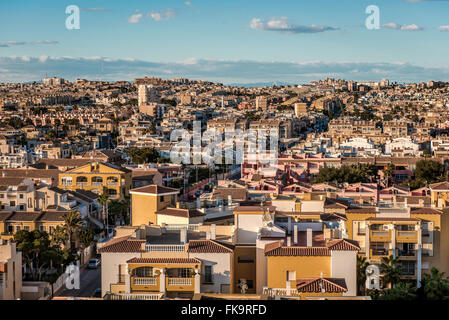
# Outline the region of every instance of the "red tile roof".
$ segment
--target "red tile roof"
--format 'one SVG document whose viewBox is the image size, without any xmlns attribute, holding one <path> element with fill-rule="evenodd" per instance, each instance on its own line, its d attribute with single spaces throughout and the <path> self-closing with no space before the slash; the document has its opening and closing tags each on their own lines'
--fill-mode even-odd
<svg viewBox="0 0 449 320">
<path fill-rule="evenodd" d="M 170 188 L 157 185 L 148 185 L 146 186 L 145 186 L 130 190 L 131 192 L 135 192 L 153 194 L 158 194 L 175 193 L 173 192 L 179 193 L 179 189 Z"/>
<path fill-rule="evenodd" d="M 324 288 L 324 292 L 331 293 L 342 293 L 348 291 L 345 280 L 344 278 L 317 278 L 313 279 L 297 279 L 297 288 L 299 292 L 306 292 L 321 293 Z"/>
<path fill-rule="evenodd" d="M 233 252 L 232 247 L 234 246 L 227 246 L 225 245 L 212 240 L 189 240 L 188 252 L 195 253 L 231 253 Z"/>
<path fill-rule="evenodd" d="M 133 263 L 138 264 L 136 263 L 149 264 L 199 264 L 202 262 L 198 259 L 194 258 L 134 258 L 129 260 L 128 259 L 127 263 Z"/>
<path fill-rule="evenodd" d="M 123 253 L 138 252 L 142 252 L 142 244 L 147 241 L 143 240 L 129 239 L 129 236 L 122 237 L 110 240 L 106 245 L 99 249 L 99 253 Z"/>
<path fill-rule="evenodd" d="M 358 251 L 361 249 L 357 241 L 353 240 L 345 239 L 337 239 L 330 241 L 326 244 L 330 251 L 331 250 L 346 251 Z"/>
</svg>

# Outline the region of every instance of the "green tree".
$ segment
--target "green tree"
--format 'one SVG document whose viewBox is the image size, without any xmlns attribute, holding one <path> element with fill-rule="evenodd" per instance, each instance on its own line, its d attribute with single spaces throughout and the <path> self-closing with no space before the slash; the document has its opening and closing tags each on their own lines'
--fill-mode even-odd
<svg viewBox="0 0 449 320">
<path fill-rule="evenodd" d="M 428 182 L 426 183 L 431 183 L 438 182 L 442 178 L 443 172 L 443 166 L 440 162 L 429 160 L 421 160 L 416 163 L 416 167 L 414 171 L 415 178 L 418 179 L 426 180 Z"/>
<path fill-rule="evenodd" d="M 449 300 L 449 279 L 444 278 L 444 272 L 439 272 L 439 270 L 434 267 L 431 270 L 430 274 L 423 274 L 423 278 L 421 282 L 421 288 L 418 290 L 422 298 L 426 300 Z"/>
<path fill-rule="evenodd" d="M 358 295 L 362 295 L 365 294 L 366 270 L 369 264 L 367 261 L 366 257 L 357 256 L 357 283 Z"/>
<path fill-rule="evenodd" d="M 106 210 L 106 206 L 109 200 L 109 196 L 105 193 L 103 191 L 102 195 L 101 193 L 97 199 L 97 202 L 102 206 L 103 216 L 103 221 L 106 225 L 107 220 L 106 222 L 107 213 Z"/>
<path fill-rule="evenodd" d="M 84 249 L 88 247 L 93 243 L 95 232 L 91 229 L 84 229 L 82 230 L 81 230 L 79 235 L 80 241 Z"/>
<path fill-rule="evenodd" d="M 383 290 L 383 291 L 382 295 L 378 298 L 381 300 L 393 300 L 404 301 L 416 300 L 418 296 L 417 297 L 416 288 L 409 282 L 402 282 L 397 284 L 394 288 Z"/>
<path fill-rule="evenodd" d="M 381 260 L 380 270 L 382 277 L 383 286 L 386 287 L 394 287 L 400 280 L 401 271 L 399 261 L 399 257 L 396 257 L 390 256 L 388 257 L 383 257 Z"/>
<path fill-rule="evenodd" d="M 72 242 L 75 234 L 77 234 L 80 230 L 82 226 L 82 220 L 81 216 L 79 212 L 75 210 L 76 211 L 71 211 L 64 215 L 64 227 L 67 232 L 69 244 L 70 244 L 70 248 L 72 248 Z"/>
<path fill-rule="evenodd" d="M 387 187 L 389 186 L 390 180 L 392 176 L 393 172 L 395 168 L 393 164 L 391 163 L 389 163 L 383 171 L 384 174 L 386 178 L 387 182 Z"/>
</svg>

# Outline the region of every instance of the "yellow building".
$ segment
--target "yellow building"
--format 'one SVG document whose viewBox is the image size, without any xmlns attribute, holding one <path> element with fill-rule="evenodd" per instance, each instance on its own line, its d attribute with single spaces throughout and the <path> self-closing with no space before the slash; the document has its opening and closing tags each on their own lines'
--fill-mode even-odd
<svg viewBox="0 0 449 320">
<path fill-rule="evenodd" d="M 132 207 L 131 218 L 131 225 L 135 226 L 146 225 L 158 225 L 158 218 L 156 213 L 168 208 L 176 208 L 177 202 L 177 196 L 180 190 L 171 188 L 154 185 L 150 185 L 130 190 Z"/>
<path fill-rule="evenodd" d="M 374 207 L 350 208 L 346 210 L 346 228 L 349 239 L 357 240 L 360 244 L 361 248 L 360 254 L 366 257 L 370 263 L 379 264 L 382 258 L 390 256 L 399 257 L 402 269 L 402 278 L 420 281 L 423 273 L 429 273 L 433 266 L 445 273 L 449 273 L 449 215 L 446 209 L 442 209 L 427 207 L 405 207 L 400 208 L 378 208 Z"/>
<path fill-rule="evenodd" d="M 356 258 L 357 252 L 360 248 L 354 240 L 338 239 L 326 241 L 320 232 L 313 232 L 298 232 L 297 240 L 292 243 L 290 238 L 265 245 L 265 255 L 267 259 L 267 285 L 264 289 L 264 293 L 270 296 L 277 295 L 298 296 L 303 299 L 309 296 L 356 296 Z"/>
<path fill-rule="evenodd" d="M 67 212 L 63 211 L 33 212 L 4 212 L 0 212 L 0 233 L 2 239 L 7 240 L 13 238 L 15 233 L 20 230 L 35 231 L 33 230 L 45 231 L 51 235 L 54 229 L 58 226 L 62 226 L 64 223 L 64 216 Z"/>
<path fill-rule="evenodd" d="M 106 163 L 98 162 L 92 162 L 60 174 L 58 184 L 61 189 L 65 189 L 75 191 L 79 189 L 86 190 L 99 194 L 104 192 L 109 195 L 109 199 L 113 199 L 124 200 L 129 193 L 132 180 L 132 171 L 127 169 Z"/>
</svg>

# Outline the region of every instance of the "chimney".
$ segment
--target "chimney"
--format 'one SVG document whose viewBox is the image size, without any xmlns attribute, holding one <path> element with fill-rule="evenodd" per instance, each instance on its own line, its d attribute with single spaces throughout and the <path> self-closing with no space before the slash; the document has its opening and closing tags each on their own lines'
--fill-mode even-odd
<svg viewBox="0 0 449 320">
<path fill-rule="evenodd" d="M 213 224 L 212 223 L 210 231 L 211 235 L 211 240 L 216 240 L 216 226 L 217 225 Z"/>
<path fill-rule="evenodd" d="M 289 215 L 288 220 L 288 234 L 290 234 L 292 229 L 292 225 L 291 218 Z"/>
<path fill-rule="evenodd" d="M 229 206 L 232 205 L 232 195 L 228 195 L 228 204 Z"/>
<path fill-rule="evenodd" d="M 298 243 L 298 226 L 296 223 L 294 226 L 294 244 L 297 245 Z"/>
<path fill-rule="evenodd" d="M 290 247 L 291 245 L 291 238 L 289 235 L 287 238 L 287 246 Z"/>
<path fill-rule="evenodd" d="M 180 207 L 180 202 L 176 202 L 176 208 L 179 209 Z"/>
<path fill-rule="evenodd" d="M 312 247 L 312 230 L 313 229 L 309 228 L 307 230 L 307 247 Z"/>
<path fill-rule="evenodd" d="M 180 241 L 182 244 L 186 244 L 187 242 L 187 230 L 186 228 L 182 228 L 180 231 Z"/>
</svg>

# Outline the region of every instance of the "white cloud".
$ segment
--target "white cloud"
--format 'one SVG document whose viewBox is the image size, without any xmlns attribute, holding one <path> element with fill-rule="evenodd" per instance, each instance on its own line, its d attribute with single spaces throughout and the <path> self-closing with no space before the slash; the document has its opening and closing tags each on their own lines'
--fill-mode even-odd
<svg viewBox="0 0 449 320">
<path fill-rule="evenodd" d="M 279 18 L 273 18 L 267 21 L 263 21 L 258 18 L 253 18 L 250 24 L 250 28 L 258 30 L 272 31 L 286 33 L 315 33 L 336 30 L 340 29 L 336 27 L 313 25 L 307 25 L 309 26 L 301 25 L 290 25 L 286 17 L 281 17 Z"/>
<path fill-rule="evenodd" d="M 105 8 L 80 8 L 80 11 L 87 12 L 105 12 L 110 11 L 109 9 Z"/>
<path fill-rule="evenodd" d="M 402 26 L 396 23 L 391 22 L 389 23 L 384 24 L 380 27 L 384 28 L 395 29 L 400 29 L 401 27 Z"/>
<path fill-rule="evenodd" d="M 57 44 L 60 42 L 53 40 L 38 40 L 40 41 L 36 41 L 31 44 Z"/>
<path fill-rule="evenodd" d="M 71 80 L 78 78 L 99 79 L 114 81 L 119 80 L 130 80 L 148 75 L 165 78 L 173 78 L 182 77 L 230 83 L 282 82 L 287 83 L 302 83 L 330 76 L 360 81 L 369 80 L 376 81 L 384 77 L 401 82 L 418 82 L 432 80 L 449 81 L 449 68 L 443 66 L 439 67 L 423 67 L 403 62 L 391 63 L 373 63 L 351 62 L 332 63 L 328 62 L 290 62 L 268 61 L 189 59 L 182 62 L 156 62 L 131 59 L 113 59 L 102 57 L 26 57 L 0 57 L 0 69 L 7 69 L 9 73 L 0 73 L 0 81 L 7 82 L 35 81 L 40 80 L 43 74 L 48 73 Z"/>
<path fill-rule="evenodd" d="M 149 17 L 156 21 L 161 21 L 168 20 L 174 17 L 175 16 L 175 12 L 174 10 L 169 8 L 170 9 L 168 9 L 164 11 L 153 11 L 149 13 L 148 14 Z"/>
<path fill-rule="evenodd" d="M 416 24 L 402 25 L 392 22 L 384 24 L 380 27 L 390 29 L 406 31 L 420 31 L 424 30 L 424 28 L 419 26 Z"/>
<path fill-rule="evenodd" d="M 401 30 L 406 31 L 419 31 L 423 30 L 423 28 L 415 24 L 411 24 L 409 25 L 403 25 L 401 26 Z"/>
<path fill-rule="evenodd" d="M 183 3 L 187 6 L 191 6 L 192 4 L 192 2 L 191 1 L 187 1 Z"/>
<path fill-rule="evenodd" d="M 442 25 L 444 26 L 440 26 L 439 25 L 438 30 L 445 32 L 449 32 L 449 25 Z"/>
<path fill-rule="evenodd" d="M 142 18 L 143 18 L 143 14 L 134 14 L 130 16 L 128 20 L 129 23 L 139 23 Z"/>
</svg>

